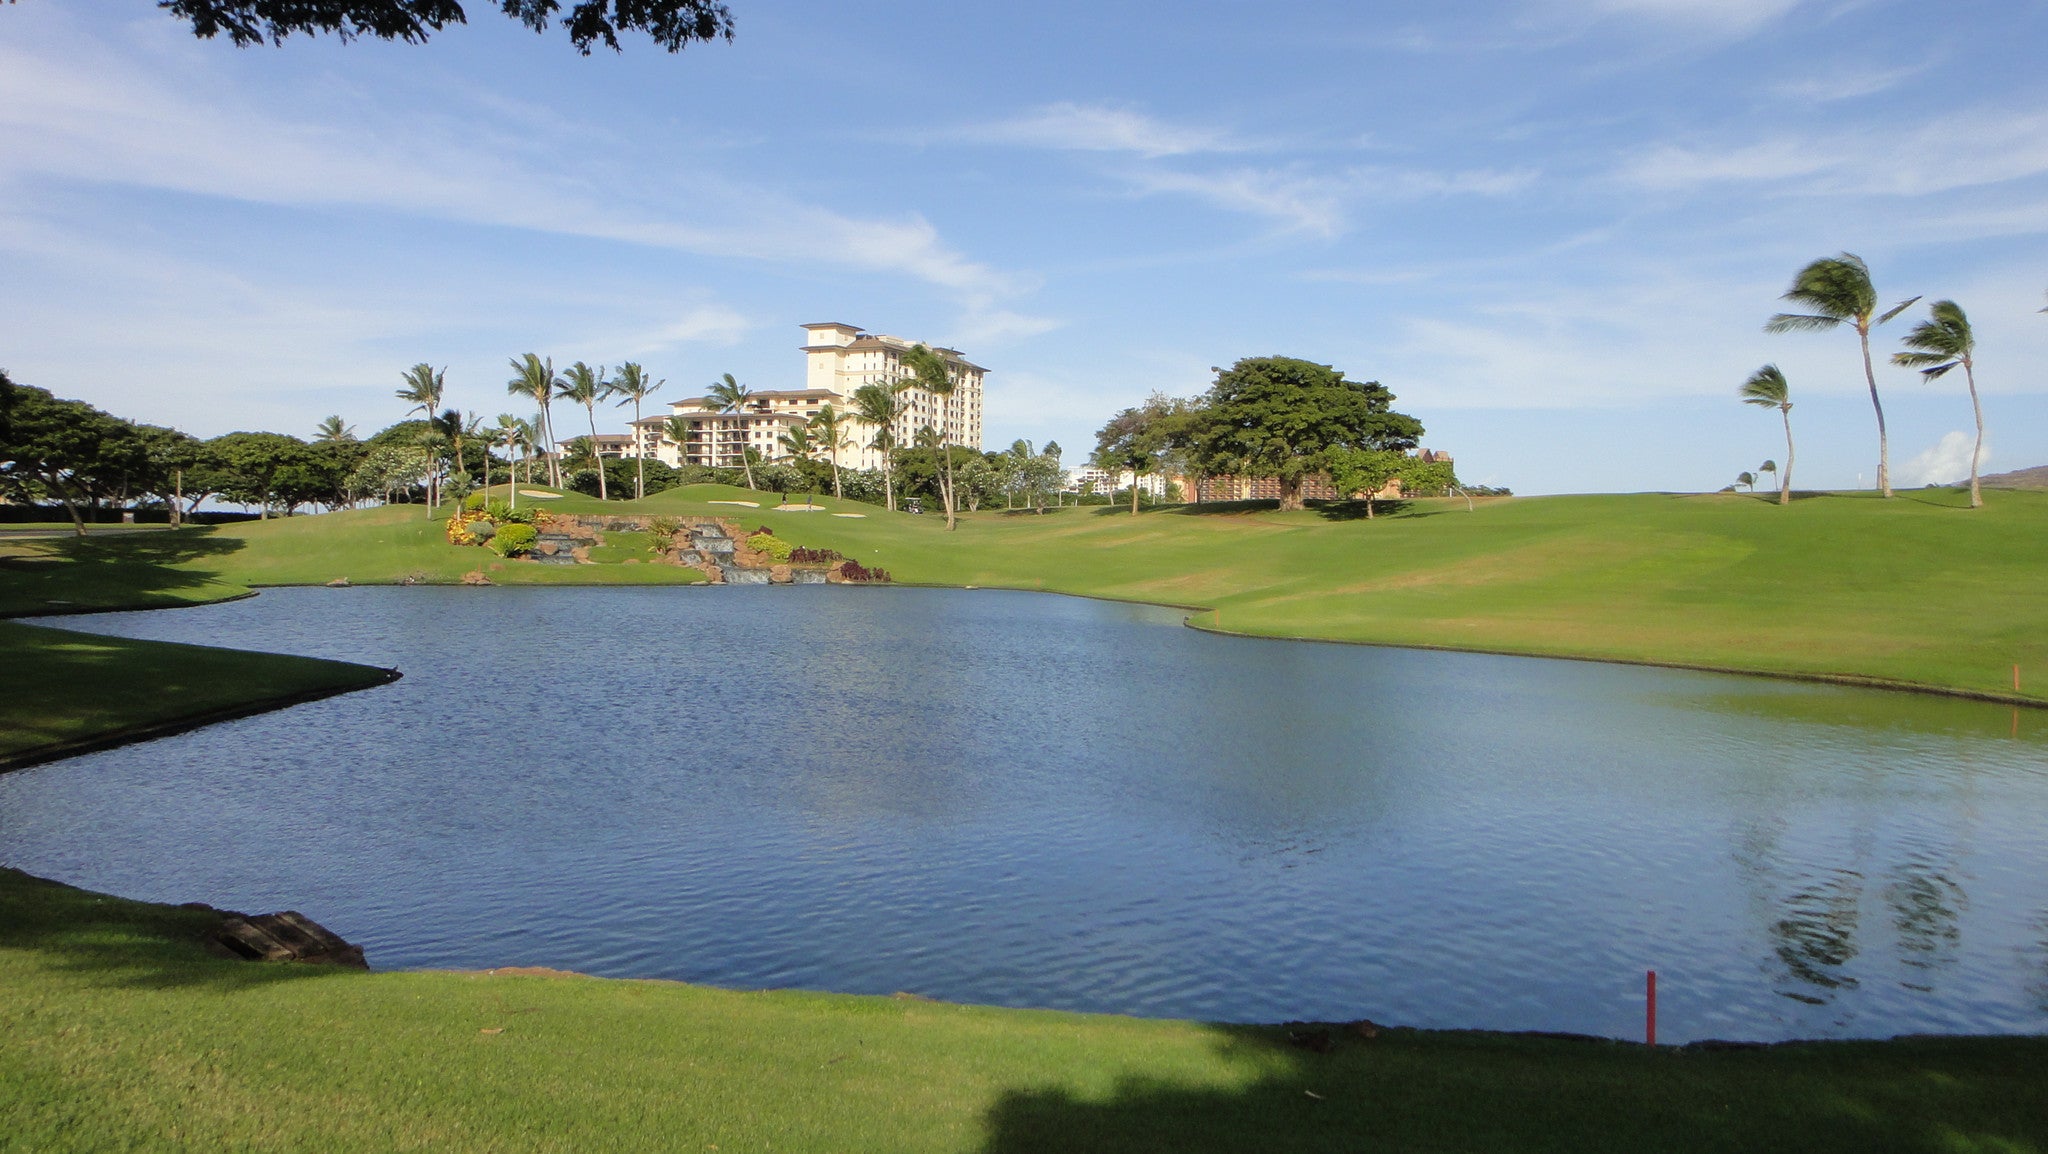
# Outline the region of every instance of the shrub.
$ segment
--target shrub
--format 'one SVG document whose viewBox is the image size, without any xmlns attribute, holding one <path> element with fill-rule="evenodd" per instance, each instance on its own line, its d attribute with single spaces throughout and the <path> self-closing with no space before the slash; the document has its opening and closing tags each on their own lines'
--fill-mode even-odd
<svg viewBox="0 0 2048 1154">
<path fill-rule="evenodd" d="M 485 494 L 480 491 L 471 493 L 463 499 L 462 508 L 466 511 L 484 511 L 488 502 Z"/>
<path fill-rule="evenodd" d="M 667 516 L 659 516 L 649 519 L 648 530 L 652 538 L 650 550 L 658 554 L 666 553 L 668 549 L 672 547 L 675 535 L 682 530 L 683 525 L 680 519 Z"/>
<path fill-rule="evenodd" d="M 490 537 L 495 530 L 487 514 L 472 510 L 462 510 L 452 516 L 447 523 L 446 537 L 449 542 L 456 545 L 475 545 Z"/>
<path fill-rule="evenodd" d="M 497 532 L 490 545 L 501 555 L 508 557 L 528 553 L 537 541 L 538 533 L 531 525 L 516 523 L 505 524 Z"/>
<path fill-rule="evenodd" d="M 794 547 L 788 540 L 769 534 L 757 534 L 749 537 L 748 544 L 754 549 L 767 555 L 778 562 L 787 562 L 791 560 Z"/>
<path fill-rule="evenodd" d="M 865 582 L 886 583 L 890 581 L 890 577 L 886 570 L 866 568 L 857 561 L 848 559 L 838 568 L 842 578 L 851 582 Z"/>
<path fill-rule="evenodd" d="M 828 549 L 813 549 L 805 547 L 797 547 L 792 550 L 788 560 L 794 563 L 807 564 L 827 563 L 842 560 L 844 556 L 836 550 Z"/>
</svg>

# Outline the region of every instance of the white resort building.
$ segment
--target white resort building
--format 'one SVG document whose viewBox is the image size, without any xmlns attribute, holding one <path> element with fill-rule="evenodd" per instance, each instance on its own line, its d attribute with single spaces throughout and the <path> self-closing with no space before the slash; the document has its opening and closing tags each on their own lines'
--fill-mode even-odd
<svg viewBox="0 0 2048 1154">
<path fill-rule="evenodd" d="M 910 377 L 901 362 L 902 354 L 920 343 L 836 323 L 807 324 L 805 388 L 754 391 L 739 410 L 725 410 L 703 395 L 670 402 L 668 414 L 645 417 L 633 425 L 637 455 L 654 457 L 672 466 L 740 467 L 744 448 L 753 448 L 763 462 L 784 457 L 779 438 L 793 427 L 806 423 L 828 404 L 848 419 L 844 432 L 853 445 L 837 454 L 841 468 L 880 469 L 883 454 L 873 444 L 877 429 L 852 415 L 852 394 L 864 384 L 899 384 Z M 945 360 L 955 388 L 948 398 L 912 386 L 901 391 L 902 412 L 893 431 L 897 445 L 911 445 L 920 429 L 930 427 L 943 434 L 948 443 L 981 449 L 984 368 L 965 360 L 955 349 L 927 346 Z M 680 441 L 668 434 L 671 419 L 681 421 L 685 435 Z M 822 460 L 830 456 L 822 446 L 814 455 Z"/>
</svg>

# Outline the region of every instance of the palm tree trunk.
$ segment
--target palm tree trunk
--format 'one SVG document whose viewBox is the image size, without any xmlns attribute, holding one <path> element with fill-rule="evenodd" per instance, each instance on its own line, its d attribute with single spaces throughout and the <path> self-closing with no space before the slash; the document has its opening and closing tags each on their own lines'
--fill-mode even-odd
<svg viewBox="0 0 2048 1154">
<path fill-rule="evenodd" d="M 1973 365 L 1966 358 L 1963 363 L 1972 403 L 1977 435 L 1971 466 L 1970 485 L 1970 504 L 1972 508 L 1981 508 L 1983 503 L 1979 475 L 1979 465 L 1984 435 L 1984 425 L 1978 395 L 1974 384 Z"/>
<path fill-rule="evenodd" d="M 644 499 L 644 450 L 639 440 L 641 435 L 639 422 L 641 418 L 641 402 L 637 395 L 634 399 L 635 408 L 634 441 L 636 468 L 635 500 Z"/>
<path fill-rule="evenodd" d="M 1889 479 L 1888 458 L 1888 440 L 1885 419 L 1875 381 L 1868 339 L 1868 327 L 1866 322 L 1859 321 L 1857 326 L 1868 387 L 1876 416 L 1880 440 L 1880 460 L 1877 477 L 1878 485 L 1883 497 L 1890 498 L 1894 495 Z"/>
<path fill-rule="evenodd" d="M 608 495 L 603 457 L 599 451 L 594 421 L 594 403 L 585 405 L 591 432 L 591 450 L 596 463 L 599 480 L 601 501 L 608 501 Z"/>
<path fill-rule="evenodd" d="M 1794 461 L 1794 449 L 1792 436 L 1789 424 L 1789 405 L 1780 409 L 1787 440 L 1787 452 L 1784 468 L 1780 471 L 1781 485 L 1779 502 L 1781 506 L 1789 506 L 1789 496 L 1792 484 L 1792 472 Z"/>
<path fill-rule="evenodd" d="M 1134 517 L 1138 515 L 1139 509 L 1139 488 L 1138 481 L 1139 475 L 1134 469 L 1131 490 L 1132 501 L 1131 506 L 1131 513 Z"/>
<path fill-rule="evenodd" d="M 544 397 L 542 415 L 543 438 L 548 452 L 548 461 L 550 484 L 553 488 L 561 489 L 560 458 L 552 429 L 551 404 Z"/>
</svg>

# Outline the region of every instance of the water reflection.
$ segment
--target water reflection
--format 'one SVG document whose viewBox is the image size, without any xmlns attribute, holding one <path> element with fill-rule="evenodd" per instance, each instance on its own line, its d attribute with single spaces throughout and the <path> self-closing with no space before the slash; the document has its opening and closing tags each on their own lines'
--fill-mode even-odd
<svg viewBox="0 0 2048 1154">
<path fill-rule="evenodd" d="M 288 590 L 213 609 L 83 619 L 80 628 L 352 658 L 407 670 L 395 686 L 0 778 L 0 860 L 73 882 L 146 898 L 306 910 L 358 940 L 381 966 L 540 965 L 745 986 L 797 986 L 1239 1021 L 1320 1018 L 1631 1034 L 1639 1028 L 1641 970 L 1659 969 L 1666 1036 L 1780 1037 L 2048 1027 L 2048 748 L 2001 707 L 1641 668 L 1220 638 L 1178 628 L 1178 613 L 1034 595 L 929 590 L 763 589 L 636 590 Z M 606 638 L 603 660 L 535 668 L 535 637 Z"/>
</svg>

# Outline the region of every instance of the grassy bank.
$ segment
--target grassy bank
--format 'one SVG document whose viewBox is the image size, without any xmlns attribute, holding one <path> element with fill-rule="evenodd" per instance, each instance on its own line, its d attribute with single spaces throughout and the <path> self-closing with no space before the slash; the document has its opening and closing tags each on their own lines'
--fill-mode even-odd
<svg viewBox="0 0 2048 1154">
<path fill-rule="evenodd" d="M 980 512 L 948 535 L 938 516 L 912 517 L 826 498 L 823 513 L 776 512 L 774 495 L 702 485 L 622 504 L 571 496 L 549 506 L 563 511 L 725 516 L 889 569 L 899 581 L 1037 589 L 1201 607 L 1196 624 L 1251 634 L 1681 664 L 1797 675 L 1834 675 L 2010 695 L 2013 664 L 2021 665 L 2023 697 L 2048 701 L 2048 657 L 2048 494 L 2004 492 L 1975 512 L 1952 490 L 1915 491 L 1888 502 L 1867 494 L 1809 495 L 1784 508 L 1748 495 L 1619 495 L 1496 500 L 1468 513 L 1462 501 L 1415 501 L 1369 522 L 1353 506 L 1285 514 L 1250 506 L 1179 507 L 1141 514 L 1087 507 L 1041 515 Z M 583 583 L 690 579 L 674 567 L 613 564 L 558 569 L 496 561 L 481 550 L 448 546 L 420 508 L 399 508 L 222 527 L 170 569 L 194 591 L 250 585 L 455 579 L 479 566 L 495 581 Z M 120 556 L 129 541 L 95 545 L 101 556 Z M 759 509 L 710 502 L 759 499 Z"/>
<path fill-rule="evenodd" d="M 2016 1038 L 1813 1044 L 1724 1053 L 1503 1036 L 1390 1030 L 1369 1041 L 1343 1033 L 1330 1054 L 1290 1046 L 1285 1031 L 791 992 L 741 993 L 676 984 L 508 974 L 378 973 L 216 960 L 195 945 L 212 915 L 94 895 L 0 869 L 0 1118 L 0 1149 L 345 1149 L 994 1151 L 1255 1149 L 2037 1151 L 2048 1147 L 2048 1040 Z"/>
<path fill-rule="evenodd" d="M 391 678 L 387 671 L 343 662 L 99 636 L 0 621 L 0 771 L 108 745 L 384 683 Z"/>
</svg>

